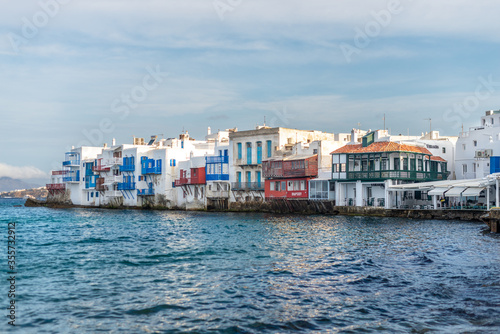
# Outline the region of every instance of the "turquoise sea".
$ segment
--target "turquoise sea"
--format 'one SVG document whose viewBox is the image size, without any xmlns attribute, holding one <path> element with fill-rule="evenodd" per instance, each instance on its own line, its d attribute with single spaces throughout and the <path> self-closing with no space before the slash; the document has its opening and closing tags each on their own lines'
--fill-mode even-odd
<svg viewBox="0 0 500 334">
<path fill-rule="evenodd" d="M 0 270 L 2 277 L 0 285 L 0 332 L 41 333 L 287 333 L 295 332 L 338 333 L 500 333 L 500 237 L 487 232 L 484 224 L 475 222 L 409 220 L 382 218 L 190 212 L 27 208 L 18 206 L 23 200 L 0 200 L 1 237 Z M 8 325 L 10 277 L 7 259 L 9 222 L 15 222 L 15 317 L 15 327 Z"/>
</svg>

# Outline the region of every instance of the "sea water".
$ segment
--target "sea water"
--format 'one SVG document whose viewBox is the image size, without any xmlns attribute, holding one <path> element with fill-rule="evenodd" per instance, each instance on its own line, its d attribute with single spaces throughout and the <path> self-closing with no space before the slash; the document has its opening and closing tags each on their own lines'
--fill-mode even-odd
<svg viewBox="0 0 500 334">
<path fill-rule="evenodd" d="M 0 200 L 1 236 L 0 259 L 1 285 L 0 332 L 39 333 L 176 333 L 180 332 L 265 333 L 313 332 L 336 333 L 419 333 L 432 332 L 455 333 L 500 333 L 500 238 L 488 232 L 485 225 L 477 222 L 412 220 L 384 218 L 193 212 L 87 209 L 58 209 L 14 207 L 23 204 L 23 200 Z M 8 260 L 9 223 L 15 223 L 15 298 L 8 298 L 10 286 Z M 15 299 L 15 327 L 8 324 L 10 299 Z"/>
</svg>

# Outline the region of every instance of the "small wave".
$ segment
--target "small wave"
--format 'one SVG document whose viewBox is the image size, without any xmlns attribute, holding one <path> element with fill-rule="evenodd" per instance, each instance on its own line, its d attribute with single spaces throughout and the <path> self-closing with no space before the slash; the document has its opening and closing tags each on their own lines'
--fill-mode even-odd
<svg viewBox="0 0 500 334">
<path fill-rule="evenodd" d="M 111 240 L 99 238 L 87 238 L 76 242 L 76 244 L 87 244 L 102 243 L 106 243 L 111 241 Z"/>
<path fill-rule="evenodd" d="M 192 308 L 190 307 L 186 307 L 178 305 L 166 304 L 161 304 L 163 305 L 158 305 L 153 307 L 142 309 L 135 309 L 127 311 L 126 314 L 133 315 L 144 315 L 157 313 L 166 310 L 188 310 Z"/>
</svg>

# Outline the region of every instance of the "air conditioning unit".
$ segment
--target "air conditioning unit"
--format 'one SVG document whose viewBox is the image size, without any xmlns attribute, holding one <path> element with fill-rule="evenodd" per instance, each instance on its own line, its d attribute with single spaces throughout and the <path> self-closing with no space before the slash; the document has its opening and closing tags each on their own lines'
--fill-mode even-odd
<svg viewBox="0 0 500 334">
<path fill-rule="evenodd" d="M 492 149 L 486 149 L 485 151 L 484 149 L 483 156 L 484 157 L 491 157 L 493 154 Z"/>
<path fill-rule="evenodd" d="M 484 152 L 482 151 L 476 151 L 475 154 L 475 158 L 482 158 L 484 154 Z"/>
</svg>

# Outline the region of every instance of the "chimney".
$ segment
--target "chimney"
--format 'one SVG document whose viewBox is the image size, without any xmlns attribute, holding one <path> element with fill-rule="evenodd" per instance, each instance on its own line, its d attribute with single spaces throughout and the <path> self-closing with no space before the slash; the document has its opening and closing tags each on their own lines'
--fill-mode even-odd
<svg viewBox="0 0 500 334">
<path fill-rule="evenodd" d="M 207 131 L 207 135 L 211 135 L 211 127 L 208 127 Z"/>
<path fill-rule="evenodd" d="M 358 131 L 356 129 L 352 129 L 351 132 L 351 142 L 355 144 L 358 143 Z"/>
<path fill-rule="evenodd" d="M 112 146 L 115 146 L 116 144 L 116 140 L 114 137 L 112 140 Z"/>
</svg>

